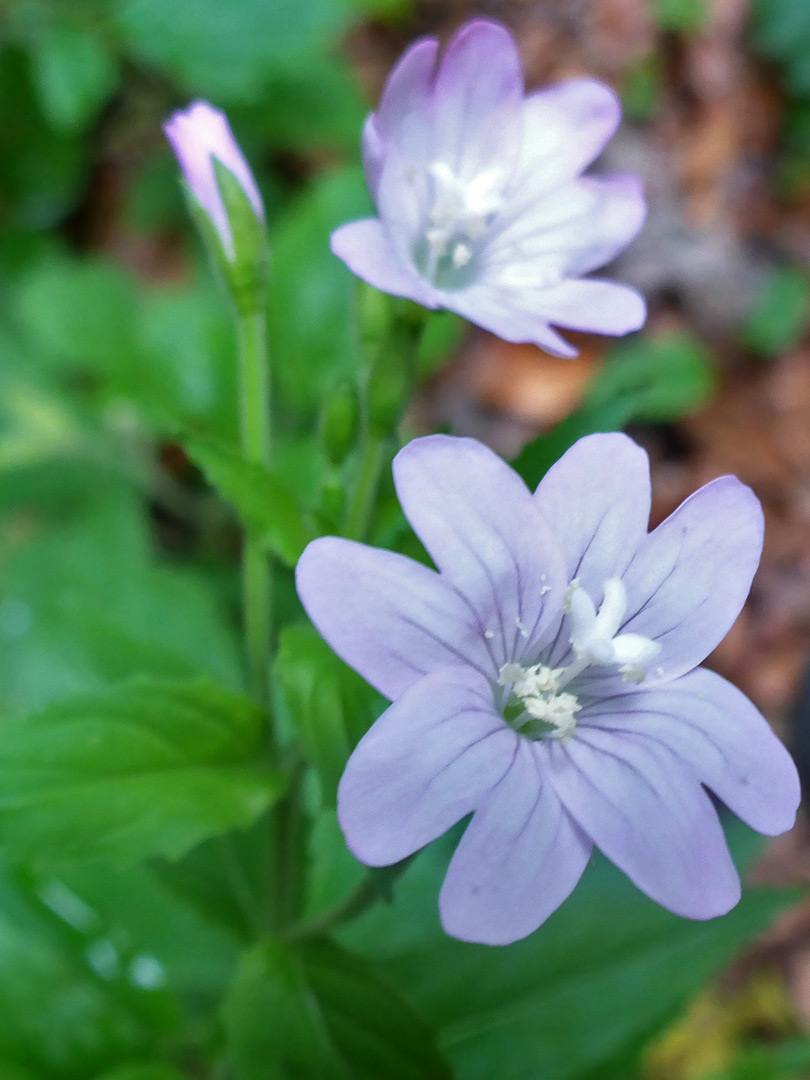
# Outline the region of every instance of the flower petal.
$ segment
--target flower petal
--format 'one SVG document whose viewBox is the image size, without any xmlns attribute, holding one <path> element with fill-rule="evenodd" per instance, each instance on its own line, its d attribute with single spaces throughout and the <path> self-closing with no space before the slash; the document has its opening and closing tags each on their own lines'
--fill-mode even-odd
<svg viewBox="0 0 810 1080">
<path fill-rule="evenodd" d="M 761 554 L 763 537 L 763 514 L 755 494 L 734 477 L 726 476 L 710 482 L 692 495 L 644 540 L 623 577 L 628 596 L 628 617 L 621 629 L 652 638 L 663 647 L 655 677 L 671 679 L 691 670 L 711 652 L 727 634 L 745 602 Z"/>
<path fill-rule="evenodd" d="M 338 817 L 349 847 L 361 862 L 375 866 L 398 862 L 441 835 L 472 810 L 485 793 L 500 781 L 513 759 L 518 737 L 494 710 L 491 684 L 469 668 L 447 668 L 425 676 L 397 700 L 377 721 L 358 744 L 347 765 L 338 790 Z"/>
<path fill-rule="evenodd" d="M 602 178 L 585 177 L 565 184 L 541 199 L 526 204 L 510 203 L 492 230 L 484 258 L 483 278 L 487 283 L 515 285 L 517 281 L 527 284 L 548 284 L 561 278 L 577 278 L 607 264 L 635 238 L 646 217 L 646 205 L 642 185 L 638 178 L 630 176 L 613 176 Z"/>
<path fill-rule="evenodd" d="M 386 153 L 376 192 L 377 207 L 389 247 L 401 267 L 407 268 L 412 275 L 418 276 L 414 265 L 414 254 L 425 230 L 431 200 L 426 171 L 414 168 L 409 160 L 390 146 Z M 417 277 L 426 296 L 435 296 L 436 292 L 426 279 Z M 439 306 L 437 300 L 428 306 Z"/>
<path fill-rule="evenodd" d="M 429 308 L 436 306 L 430 289 L 409 264 L 403 262 L 394 250 L 379 220 L 370 218 L 342 225 L 331 234 L 330 245 L 332 252 L 345 263 L 352 272 L 376 288 L 394 295 L 406 297 Z"/>
<path fill-rule="evenodd" d="M 662 743 L 691 767 L 696 777 L 748 825 L 765 835 L 778 835 L 792 828 L 800 798 L 799 778 L 793 760 L 761 714 L 742 692 L 713 672 L 699 668 L 670 683 L 648 688 L 643 686 L 595 703 L 580 715 L 580 723 L 621 731 L 638 733 Z"/>
<path fill-rule="evenodd" d="M 592 845 L 560 803 L 544 772 L 541 747 L 520 739 L 510 769 L 478 807 L 453 856 L 440 895 L 440 911 L 445 931 L 459 939 L 493 945 L 506 945 L 532 933 L 565 900 L 581 877 L 592 851 Z"/>
<path fill-rule="evenodd" d="M 513 169 L 519 145 L 523 88 L 523 74 L 515 40 L 505 27 L 485 19 L 476 19 L 466 24 L 451 40 L 443 57 L 436 80 L 433 101 L 433 160 L 445 162 L 461 182 L 469 182 L 485 171 L 506 175 Z"/>
<path fill-rule="evenodd" d="M 621 118 L 621 106 L 617 95 L 609 88 L 596 80 L 581 78 L 564 81 L 551 88 L 528 95 L 523 104 L 523 129 L 520 154 L 509 198 L 530 204 L 557 184 L 574 178 L 597 157 L 618 128 Z"/>
<path fill-rule="evenodd" d="M 706 792 L 678 757 L 659 743 L 639 735 L 605 730 L 580 725 L 574 738 L 564 747 L 559 744 L 550 747 L 551 777 L 562 803 L 588 836 L 636 885 L 657 902 L 678 915 L 705 920 L 725 913 L 739 901 L 740 885 L 717 815 Z"/>
<path fill-rule="evenodd" d="M 578 351 L 553 330 L 544 319 L 533 310 L 535 297 L 527 295 L 529 290 L 524 290 L 522 295 L 518 295 L 514 289 L 489 285 L 477 285 L 456 293 L 440 293 L 442 306 L 459 314 L 475 324 L 510 342 L 534 344 L 552 355 L 564 358 L 572 358 L 578 355 Z M 526 308 L 520 307 L 521 301 L 526 301 Z"/>
<path fill-rule="evenodd" d="M 623 335 L 639 329 L 646 320 L 646 305 L 642 296 L 632 287 L 609 281 L 589 279 L 565 281 L 556 286 L 538 291 L 536 299 L 536 308 L 548 322 L 564 328 L 609 335 Z"/>
<path fill-rule="evenodd" d="M 383 141 L 394 143 L 398 152 L 409 159 L 415 165 L 429 157 L 430 147 L 424 132 L 429 121 L 433 85 L 438 51 L 438 41 L 432 38 L 423 38 L 411 45 L 393 68 L 387 80 L 378 110 L 374 114 L 378 134 Z"/>
<path fill-rule="evenodd" d="M 364 124 L 361 137 L 361 147 L 364 173 L 369 191 L 376 203 L 377 192 L 385 158 L 385 142 L 380 133 L 375 113 L 368 115 Z"/>
<path fill-rule="evenodd" d="M 496 669 L 508 661 L 520 662 L 522 656 L 534 653 L 560 609 L 565 586 L 560 555 L 547 526 L 522 480 L 497 455 L 475 440 L 436 435 L 415 440 L 399 452 L 394 462 L 394 481 L 403 510 L 445 579 L 465 599 L 491 649 Z"/>
<path fill-rule="evenodd" d="M 647 535 L 651 502 L 649 463 L 646 452 L 625 435 L 618 433 L 593 434 L 578 440 L 549 470 L 535 492 L 535 500 L 551 528 L 565 559 L 567 581 L 578 578 L 584 590 L 597 606 L 601 601 L 606 580 L 623 575 L 638 548 Z"/>
<path fill-rule="evenodd" d="M 396 698 L 428 672 L 444 665 L 469 664 L 493 678 L 497 674 L 469 610 L 456 593 L 433 571 L 401 555 L 338 538 L 326 537 L 313 541 L 304 552 L 296 568 L 297 593 L 314 624 L 335 652 L 387 698 Z"/>
</svg>

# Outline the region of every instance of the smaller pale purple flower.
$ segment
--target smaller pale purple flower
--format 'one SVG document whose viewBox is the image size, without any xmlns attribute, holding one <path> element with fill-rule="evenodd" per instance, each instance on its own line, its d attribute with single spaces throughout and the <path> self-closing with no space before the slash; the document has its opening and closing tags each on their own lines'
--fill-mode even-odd
<svg viewBox="0 0 810 1080">
<path fill-rule="evenodd" d="M 572 891 L 596 846 L 654 900 L 677 914 L 701 920 L 726 913 L 738 900 L 741 889 L 709 791 L 754 829 L 773 836 L 792 827 L 800 785 L 792 759 L 752 703 L 722 677 L 698 665 L 725 636 L 745 601 L 762 549 L 763 520 L 756 496 L 733 476 L 722 477 L 701 488 L 650 534 L 650 471 L 644 451 L 620 433 L 583 438 L 550 470 L 534 494 L 498 456 L 473 440 L 439 436 L 417 439 L 400 452 L 393 467 L 400 504 L 439 572 L 400 555 L 338 538 L 319 538 L 306 549 L 297 568 L 298 593 L 315 625 L 336 652 L 393 703 L 357 745 L 339 786 L 338 813 L 349 847 L 361 861 L 374 866 L 398 862 L 439 836 L 467 815 L 473 815 L 451 861 L 439 898 L 443 926 L 456 938 L 506 945 L 534 931 Z"/>
<path fill-rule="evenodd" d="M 164 123 L 164 132 L 177 158 L 189 189 L 213 224 L 229 260 L 233 262 L 236 257 L 232 228 L 214 168 L 214 160 L 219 161 L 236 179 L 250 203 L 257 219 L 264 224 L 264 211 L 260 193 L 250 169 L 232 133 L 225 114 L 203 101 L 196 101 L 183 111 L 176 112 Z"/>
<path fill-rule="evenodd" d="M 640 328 L 646 316 L 644 300 L 635 290 L 614 282 L 582 277 L 612 260 L 637 235 L 646 214 L 641 182 L 632 176 L 586 177 L 579 175 L 600 153 L 620 123 L 621 109 L 615 93 L 594 79 L 574 79 L 526 96 L 516 42 L 503 26 L 480 18 L 465 25 L 452 39 L 440 61 L 438 41 L 423 38 L 408 49 L 390 74 L 378 109 L 367 118 L 362 140 L 366 177 L 379 217 L 345 224 L 332 234 L 332 250 L 354 273 L 382 291 L 409 298 L 425 306 L 452 310 L 507 340 L 534 343 L 556 356 L 576 356 L 576 351 L 550 325 L 618 336 Z"/>
</svg>

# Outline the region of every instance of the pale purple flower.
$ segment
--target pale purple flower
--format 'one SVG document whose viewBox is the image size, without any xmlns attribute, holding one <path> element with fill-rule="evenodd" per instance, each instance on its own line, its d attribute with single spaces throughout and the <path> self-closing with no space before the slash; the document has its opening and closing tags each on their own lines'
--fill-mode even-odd
<svg viewBox="0 0 810 1080">
<path fill-rule="evenodd" d="M 427 307 L 450 309 L 511 342 L 533 342 L 554 355 L 571 357 L 577 353 L 550 325 L 618 336 L 639 328 L 645 319 L 645 302 L 635 290 L 615 282 L 582 277 L 612 260 L 635 237 L 645 218 L 645 203 L 640 181 L 633 176 L 583 177 L 579 174 L 598 156 L 620 123 L 621 105 L 612 90 L 592 79 L 574 79 L 526 96 L 516 43 L 504 27 L 480 18 L 461 27 L 439 61 L 437 40 L 425 38 L 410 46 L 389 76 L 379 107 L 367 118 L 362 141 L 367 182 L 379 216 L 343 225 L 332 236 L 332 250 L 356 274 L 382 291 L 409 298 Z"/>
<path fill-rule="evenodd" d="M 233 174 L 247 197 L 259 221 L 264 222 L 264 211 L 260 193 L 250 169 L 232 133 L 225 114 L 203 101 L 195 101 L 184 111 L 175 112 L 164 124 L 164 132 L 179 162 L 183 176 L 190 190 L 212 222 L 230 262 L 236 257 L 231 226 L 213 166 L 215 158 Z"/>
<path fill-rule="evenodd" d="M 697 666 L 725 636 L 744 603 L 761 551 L 763 523 L 759 501 L 737 478 L 725 476 L 702 487 L 649 534 L 650 474 L 645 452 L 620 433 L 583 438 L 551 469 L 533 496 L 513 470 L 475 440 L 438 436 L 417 439 L 399 453 L 393 467 L 399 501 L 439 572 L 400 555 L 338 538 L 318 538 L 303 553 L 297 573 L 299 595 L 316 626 L 338 654 L 393 703 L 356 746 L 339 787 L 338 813 L 349 847 L 361 861 L 374 866 L 398 862 L 473 814 L 451 861 L 439 898 L 446 932 L 464 940 L 506 944 L 534 931 L 572 891 L 596 846 L 656 902 L 681 915 L 701 920 L 725 913 L 737 902 L 741 889 L 709 791 L 754 829 L 772 836 L 791 828 L 800 794 L 794 763 L 753 704 L 719 675 Z"/>
</svg>

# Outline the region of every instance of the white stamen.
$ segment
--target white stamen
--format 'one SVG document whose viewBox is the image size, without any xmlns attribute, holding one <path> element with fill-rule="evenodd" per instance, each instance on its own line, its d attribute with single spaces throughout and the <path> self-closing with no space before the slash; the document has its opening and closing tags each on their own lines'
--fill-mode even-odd
<svg viewBox="0 0 810 1080">
<path fill-rule="evenodd" d="M 494 632 L 490 629 L 486 629 L 484 632 L 484 637 L 488 640 L 492 640 L 495 636 Z"/>
<path fill-rule="evenodd" d="M 624 664 L 618 669 L 622 677 L 623 681 L 640 684 L 644 679 L 646 675 L 646 671 L 643 667 L 637 664 Z"/>
<path fill-rule="evenodd" d="M 454 273 L 459 272 L 459 282 L 467 278 L 462 272 L 472 263 L 475 256 L 475 242 L 485 235 L 495 215 L 502 209 L 504 202 L 500 189 L 504 178 L 500 168 L 487 169 L 468 179 L 458 177 L 451 166 L 443 161 L 435 161 L 428 166 L 427 171 L 432 187 L 432 204 L 427 215 L 427 226 L 423 234 L 429 250 L 419 258 L 424 264 L 421 268 L 428 277 L 435 278 L 440 275 L 445 286 L 454 287 Z"/>
<path fill-rule="evenodd" d="M 568 693 L 562 693 L 547 697 L 530 697 L 525 700 L 526 711 L 534 718 L 551 725 L 555 730 L 549 736 L 563 741 L 568 741 L 576 729 L 576 715 L 582 707 L 575 695 Z"/>
<path fill-rule="evenodd" d="M 525 670 L 520 664 L 510 662 L 503 665 L 500 670 L 498 680 L 499 685 L 506 687 L 512 686 L 520 680 L 524 676 Z"/>
<path fill-rule="evenodd" d="M 565 591 L 563 597 L 563 609 L 566 613 L 570 613 L 571 609 L 571 603 L 573 595 L 580 589 L 580 578 L 574 578 Z"/>
<path fill-rule="evenodd" d="M 576 727 L 576 714 L 582 709 L 576 696 L 569 693 L 558 693 L 560 679 L 566 669 L 537 665 L 525 668 L 515 663 L 507 663 L 500 668 L 498 683 L 509 688 L 511 694 L 519 699 L 530 717 L 549 725 L 555 730 L 545 733 L 548 737 L 568 741 Z M 516 727 L 526 727 L 527 719 Z"/>
</svg>

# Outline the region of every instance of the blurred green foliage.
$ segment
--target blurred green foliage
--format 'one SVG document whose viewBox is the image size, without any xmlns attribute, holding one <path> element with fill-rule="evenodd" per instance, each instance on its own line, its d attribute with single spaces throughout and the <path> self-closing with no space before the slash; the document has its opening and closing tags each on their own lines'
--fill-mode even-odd
<svg viewBox="0 0 810 1080">
<path fill-rule="evenodd" d="M 653 15 L 658 26 L 665 30 L 669 30 L 684 33 L 694 33 L 703 29 L 708 19 L 709 9 L 703 0 L 652 0 Z"/>
<path fill-rule="evenodd" d="M 773 271 L 766 277 L 755 300 L 743 330 L 743 341 L 753 351 L 762 356 L 774 356 L 798 344 L 806 329 L 810 312 L 810 275 L 795 267 L 784 267 Z"/>
<path fill-rule="evenodd" d="M 805 186 L 810 176 L 810 7 L 802 0 L 752 0 L 752 40 L 759 53 L 773 63 L 780 77 L 787 95 L 787 103 L 783 113 L 783 159 L 779 164 L 779 172 L 783 184 L 789 193 L 796 193 Z"/>
<path fill-rule="evenodd" d="M 578 438 L 600 431 L 620 430 L 632 422 L 663 423 L 675 420 L 696 410 L 708 400 L 714 385 L 714 377 L 709 350 L 691 334 L 681 333 L 622 342 L 612 347 L 604 364 L 588 387 L 582 404 L 554 428 L 528 444 L 513 464 L 530 487 L 535 487 L 547 470 Z"/>
</svg>

